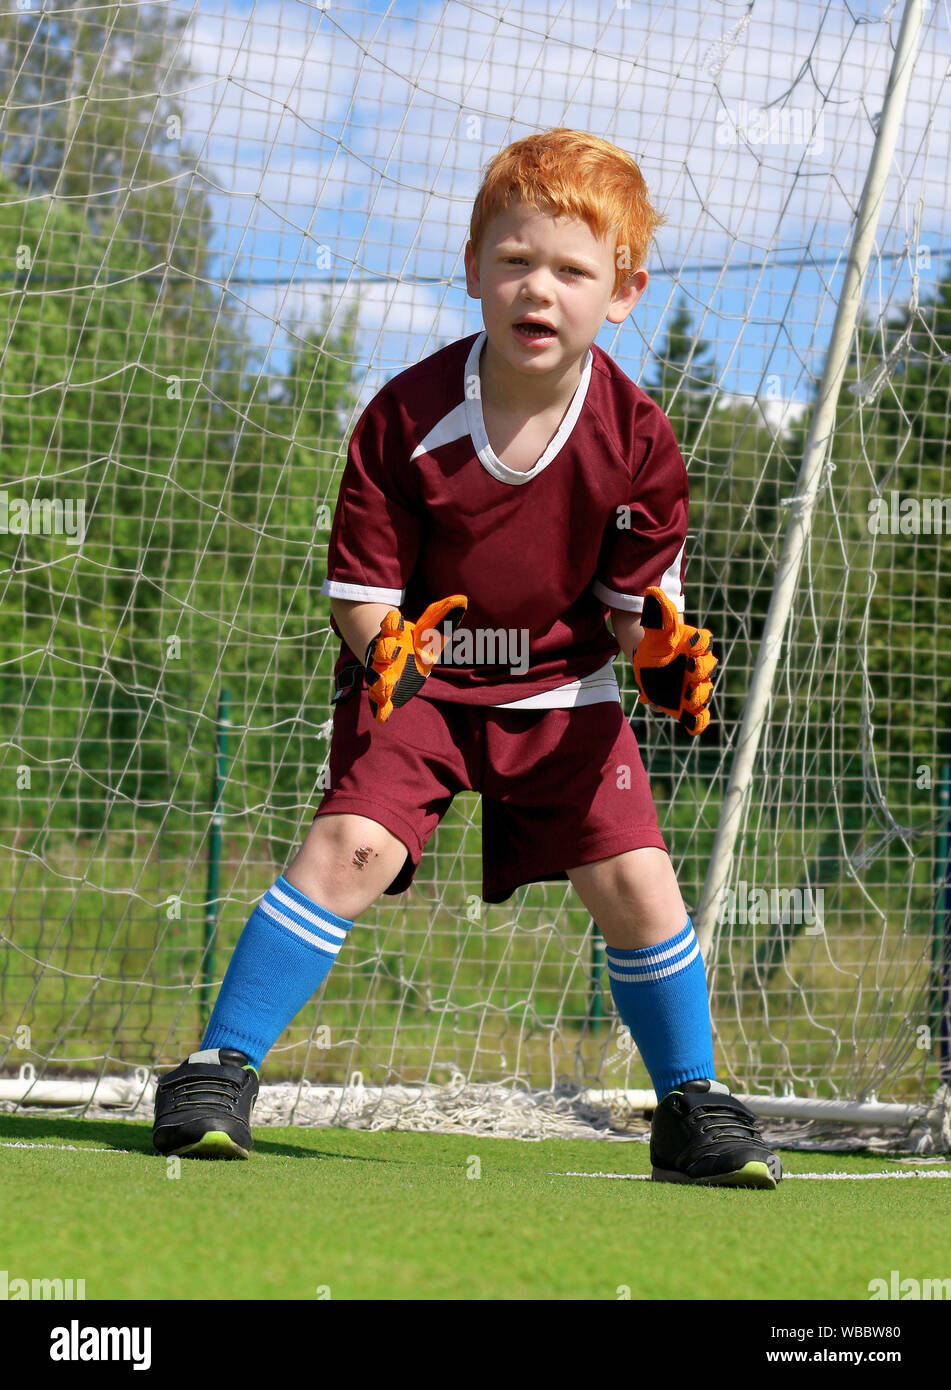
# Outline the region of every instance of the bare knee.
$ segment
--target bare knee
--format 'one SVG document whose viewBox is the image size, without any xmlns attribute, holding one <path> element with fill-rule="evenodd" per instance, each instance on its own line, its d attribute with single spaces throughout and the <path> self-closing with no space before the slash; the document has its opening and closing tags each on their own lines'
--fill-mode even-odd
<svg viewBox="0 0 951 1390">
<path fill-rule="evenodd" d="M 406 849 L 402 842 L 381 824 L 367 817 L 351 814 L 328 814 L 316 818 L 304 844 L 308 849 L 310 841 L 320 858 L 341 868 L 351 868 L 360 873 L 372 868 L 380 861 L 387 863 L 397 860 L 397 870 L 405 857 Z"/>
<path fill-rule="evenodd" d="M 569 878 L 608 944 L 619 949 L 633 949 L 656 944 L 670 938 L 684 926 L 687 914 L 671 862 L 666 852 L 656 847 L 645 847 L 567 871 Z"/>
<path fill-rule="evenodd" d="M 406 847 L 382 825 L 366 817 L 350 814 L 328 814 L 315 819 L 298 854 L 284 873 L 288 881 L 321 905 L 349 919 L 360 913 L 386 889 L 398 873 L 406 858 Z"/>
</svg>

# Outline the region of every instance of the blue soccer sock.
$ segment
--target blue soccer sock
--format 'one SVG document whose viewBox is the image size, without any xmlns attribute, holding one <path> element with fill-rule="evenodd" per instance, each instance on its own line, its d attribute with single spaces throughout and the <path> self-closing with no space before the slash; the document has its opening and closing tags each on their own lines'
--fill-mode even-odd
<svg viewBox="0 0 951 1390">
<path fill-rule="evenodd" d="M 317 905 L 281 876 L 253 911 L 236 946 L 202 1042 L 202 1050 L 231 1047 L 244 1053 L 256 1069 L 282 1032 L 306 1004 L 325 979 L 353 923 Z"/>
<path fill-rule="evenodd" d="M 705 969 L 691 919 L 687 918 L 686 927 L 670 940 L 648 947 L 628 951 L 608 946 L 606 952 L 612 994 L 621 1019 L 628 1028 L 648 1070 L 658 1101 L 687 1080 L 715 1079 L 709 1006 Z"/>
</svg>

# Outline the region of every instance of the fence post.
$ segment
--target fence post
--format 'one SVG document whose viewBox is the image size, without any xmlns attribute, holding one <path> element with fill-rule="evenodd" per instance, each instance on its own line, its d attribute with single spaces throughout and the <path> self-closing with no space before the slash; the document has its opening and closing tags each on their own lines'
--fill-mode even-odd
<svg viewBox="0 0 951 1390">
<path fill-rule="evenodd" d="M 215 754 L 211 793 L 211 820 L 207 861 L 207 880 L 204 916 L 204 942 L 199 999 L 199 1010 L 202 1029 L 206 1027 L 211 1014 L 210 999 L 211 984 L 214 978 L 214 954 L 217 931 L 219 880 L 222 834 L 222 798 L 227 773 L 229 694 L 223 687 L 219 693 L 215 729 Z"/>
</svg>

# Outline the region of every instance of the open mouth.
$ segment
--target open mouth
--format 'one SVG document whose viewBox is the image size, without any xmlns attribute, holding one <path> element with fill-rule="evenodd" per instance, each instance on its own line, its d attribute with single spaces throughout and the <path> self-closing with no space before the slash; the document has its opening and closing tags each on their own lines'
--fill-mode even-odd
<svg viewBox="0 0 951 1390">
<path fill-rule="evenodd" d="M 557 336 L 556 331 L 549 326 L 530 322 L 519 322 L 514 325 L 514 330 L 517 335 L 527 341 L 540 342 L 548 340 Z"/>
</svg>

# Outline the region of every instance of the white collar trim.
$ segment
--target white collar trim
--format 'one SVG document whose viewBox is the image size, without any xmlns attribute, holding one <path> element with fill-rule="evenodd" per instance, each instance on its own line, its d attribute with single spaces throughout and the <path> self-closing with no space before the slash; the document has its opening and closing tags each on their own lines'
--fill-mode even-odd
<svg viewBox="0 0 951 1390">
<path fill-rule="evenodd" d="M 552 462 L 569 437 L 586 399 L 594 355 L 588 349 L 582 368 L 581 379 L 567 411 L 557 431 L 541 456 L 530 471 L 512 470 L 498 459 L 489 443 L 485 427 L 480 395 L 477 391 L 470 397 L 470 383 L 480 381 L 479 359 L 488 334 L 483 330 L 473 344 L 465 366 L 466 410 L 469 433 L 482 466 L 497 480 L 513 485 L 521 485 L 531 480 Z"/>
</svg>

